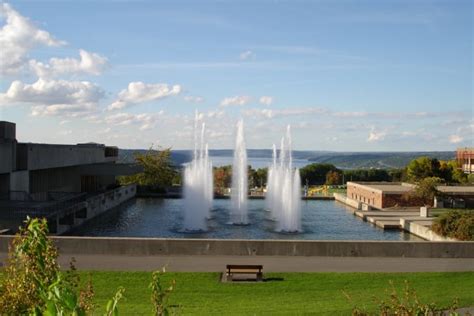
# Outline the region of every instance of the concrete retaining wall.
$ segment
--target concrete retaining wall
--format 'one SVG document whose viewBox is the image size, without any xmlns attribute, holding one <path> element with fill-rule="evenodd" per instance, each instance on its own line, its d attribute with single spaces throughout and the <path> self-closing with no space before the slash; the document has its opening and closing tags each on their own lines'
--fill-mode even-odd
<svg viewBox="0 0 474 316">
<path fill-rule="evenodd" d="M 447 237 L 444 237 L 437 234 L 428 227 L 422 225 L 414 221 L 412 221 L 408 219 L 401 218 L 400 220 L 400 224 L 401 228 L 410 233 L 430 241 L 457 241 L 456 239 Z"/>
<path fill-rule="evenodd" d="M 362 203 L 348 197 L 344 194 L 338 193 L 334 193 L 334 196 L 335 200 L 345 204 L 354 208 L 358 210 L 361 210 L 362 208 Z"/>
<path fill-rule="evenodd" d="M 343 257 L 407 257 L 430 258 L 474 258 L 474 242 L 421 242 L 379 241 L 300 241 L 278 240 L 233 240 L 211 239 L 171 239 L 149 238 L 116 238 L 94 237 L 52 237 L 56 242 L 61 254 L 99 254 L 149 256 L 160 255 L 228 255 L 251 256 L 320 256 Z M 0 236 L 0 252 L 6 252 L 12 236 Z"/>
</svg>

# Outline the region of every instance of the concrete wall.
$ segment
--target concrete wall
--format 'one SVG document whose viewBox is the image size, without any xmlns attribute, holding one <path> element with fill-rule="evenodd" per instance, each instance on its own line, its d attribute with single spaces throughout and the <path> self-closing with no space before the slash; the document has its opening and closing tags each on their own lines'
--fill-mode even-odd
<svg viewBox="0 0 474 316">
<path fill-rule="evenodd" d="M 61 224 L 61 218 L 56 218 L 56 234 L 61 234 L 65 233 L 71 229 L 78 226 L 91 219 L 115 207 L 132 198 L 136 195 L 136 184 L 132 184 L 126 186 L 120 187 L 102 194 L 96 195 L 87 199 L 84 203 L 84 207 L 79 207 L 72 211 L 66 216 L 70 218 L 67 224 Z"/>
<path fill-rule="evenodd" d="M 92 218 L 102 213 L 107 210 L 111 209 L 132 198 L 136 195 L 137 190 L 136 188 L 136 184 L 132 184 L 130 185 L 121 187 L 113 190 L 106 193 L 95 196 L 91 198 L 87 199 L 88 209 L 88 219 Z"/>
<path fill-rule="evenodd" d="M 409 232 L 414 235 L 418 236 L 426 240 L 431 241 L 456 241 L 456 239 L 441 236 L 437 234 L 428 227 L 422 225 L 414 221 L 412 221 L 408 219 L 401 218 L 400 221 L 400 225 L 404 230 Z"/>
<path fill-rule="evenodd" d="M 101 146 L 55 145 L 45 144 L 27 144 L 28 150 L 28 169 L 33 170 L 53 168 L 64 167 L 86 164 L 102 163 L 116 160 L 116 157 L 105 157 L 105 147 Z"/>
<path fill-rule="evenodd" d="M 30 192 L 29 181 L 29 171 L 25 170 L 27 171 L 20 171 L 12 172 L 10 175 L 10 191 L 19 191 Z"/>
<path fill-rule="evenodd" d="M 3 142 L 0 138 L 0 174 L 3 173 L 8 173 L 12 171 L 14 167 L 14 158 L 15 158 L 13 153 L 14 149 L 14 145 L 13 142 Z"/>
<path fill-rule="evenodd" d="M 320 256 L 343 257 L 407 257 L 430 258 L 474 258 L 474 242 L 427 242 L 385 241 L 310 241 L 276 240 L 233 240 L 211 239 L 169 239 L 147 238 L 111 238 L 89 237 L 53 237 L 62 254 L 100 254 L 150 256 L 155 255 L 215 255 L 264 256 Z M 11 237 L 0 236 L 0 252 L 6 252 Z"/>
<path fill-rule="evenodd" d="M 41 170 L 36 170 L 30 171 L 29 184 L 30 189 L 29 193 L 46 192 L 50 191 L 65 192 L 81 192 L 81 179 L 78 167 L 68 167 L 64 168 L 56 168 Z"/>
<path fill-rule="evenodd" d="M 334 192 L 334 196 L 335 200 L 345 204 L 354 208 L 358 210 L 361 210 L 362 208 L 362 203 L 360 202 L 347 197 L 345 194 L 335 193 Z"/>
</svg>

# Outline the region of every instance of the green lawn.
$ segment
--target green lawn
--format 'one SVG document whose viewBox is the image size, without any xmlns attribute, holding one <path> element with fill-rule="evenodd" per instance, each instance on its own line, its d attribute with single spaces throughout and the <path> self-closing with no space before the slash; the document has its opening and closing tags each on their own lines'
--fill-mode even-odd
<svg viewBox="0 0 474 316">
<path fill-rule="evenodd" d="M 430 211 L 431 216 L 436 217 L 437 217 L 442 214 L 445 213 L 452 211 L 457 211 L 469 213 L 474 213 L 474 209 L 469 208 L 465 209 L 444 208 L 443 208 L 431 208 Z"/>
<path fill-rule="evenodd" d="M 386 297 L 390 288 L 389 281 L 393 280 L 398 288 L 403 288 L 403 280 L 408 280 L 417 293 L 422 302 L 435 302 L 442 305 L 450 304 L 453 298 L 459 298 L 460 306 L 474 306 L 474 271 L 463 273 L 266 273 L 265 277 L 271 281 L 259 283 L 219 283 L 219 273 L 167 273 L 164 278 L 165 283 L 171 279 L 176 279 L 176 291 L 171 295 L 170 304 L 179 305 L 178 313 L 192 315 L 257 315 L 309 314 L 345 315 L 350 314 L 352 305 L 343 294 L 343 290 L 350 294 L 359 307 L 375 308 L 373 297 Z M 102 312 L 107 301 L 119 286 L 126 287 L 125 298 L 120 304 L 121 315 L 150 315 L 151 307 L 149 285 L 152 273 L 142 272 L 81 272 L 82 280 L 92 277 L 96 295 L 97 313 Z"/>
</svg>

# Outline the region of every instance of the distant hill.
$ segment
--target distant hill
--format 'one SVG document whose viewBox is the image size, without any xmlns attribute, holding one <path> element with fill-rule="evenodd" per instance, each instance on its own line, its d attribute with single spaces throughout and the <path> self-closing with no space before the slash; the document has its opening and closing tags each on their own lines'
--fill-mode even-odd
<svg viewBox="0 0 474 316">
<path fill-rule="evenodd" d="M 436 158 L 440 160 L 450 160 L 455 159 L 455 152 L 363 152 L 365 153 L 357 152 L 350 152 L 346 153 L 328 153 L 320 155 L 316 155 L 308 159 L 310 162 L 325 163 L 330 163 L 335 165 L 340 168 L 352 169 L 361 168 L 404 168 L 410 161 L 419 157 L 426 156 L 432 158 Z"/>
<path fill-rule="evenodd" d="M 371 168 L 403 168 L 412 160 L 422 156 L 426 156 L 443 160 L 450 160 L 455 158 L 455 151 L 425 152 L 341 152 L 319 151 L 293 151 L 293 159 L 307 160 L 310 163 L 330 163 L 339 168 L 346 169 Z M 171 157 L 174 163 L 177 167 L 192 160 L 192 150 L 172 150 Z M 134 162 L 134 153 L 144 153 L 148 150 L 140 149 L 119 149 L 119 162 L 126 163 L 130 163 Z M 272 158 L 272 150 L 264 149 L 248 149 L 247 154 L 249 159 L 254 158 Z M 209 150 L 210 157 L 233 157 L 233 150 L 230 149 Z"/>
</svg>

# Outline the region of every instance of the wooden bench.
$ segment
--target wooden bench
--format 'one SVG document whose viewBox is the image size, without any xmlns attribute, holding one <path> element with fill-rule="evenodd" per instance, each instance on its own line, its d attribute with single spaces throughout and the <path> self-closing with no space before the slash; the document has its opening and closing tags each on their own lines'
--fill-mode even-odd
<svg viewBox="0 0 474 316">
<path fill-rule="evenodd" d="M 262 281 L 263 277 L 262 268 L 263 270 L 263 265 L 244 265 L 240 264 L 242 265 L 227 265 L 226 268 L 227 271 L 226 274 L 227 281 L 232 281 L 233 279 L 233 275 L 236 274 L 255 274 L 256 276 L 256 281 Z"/>
</svg>

